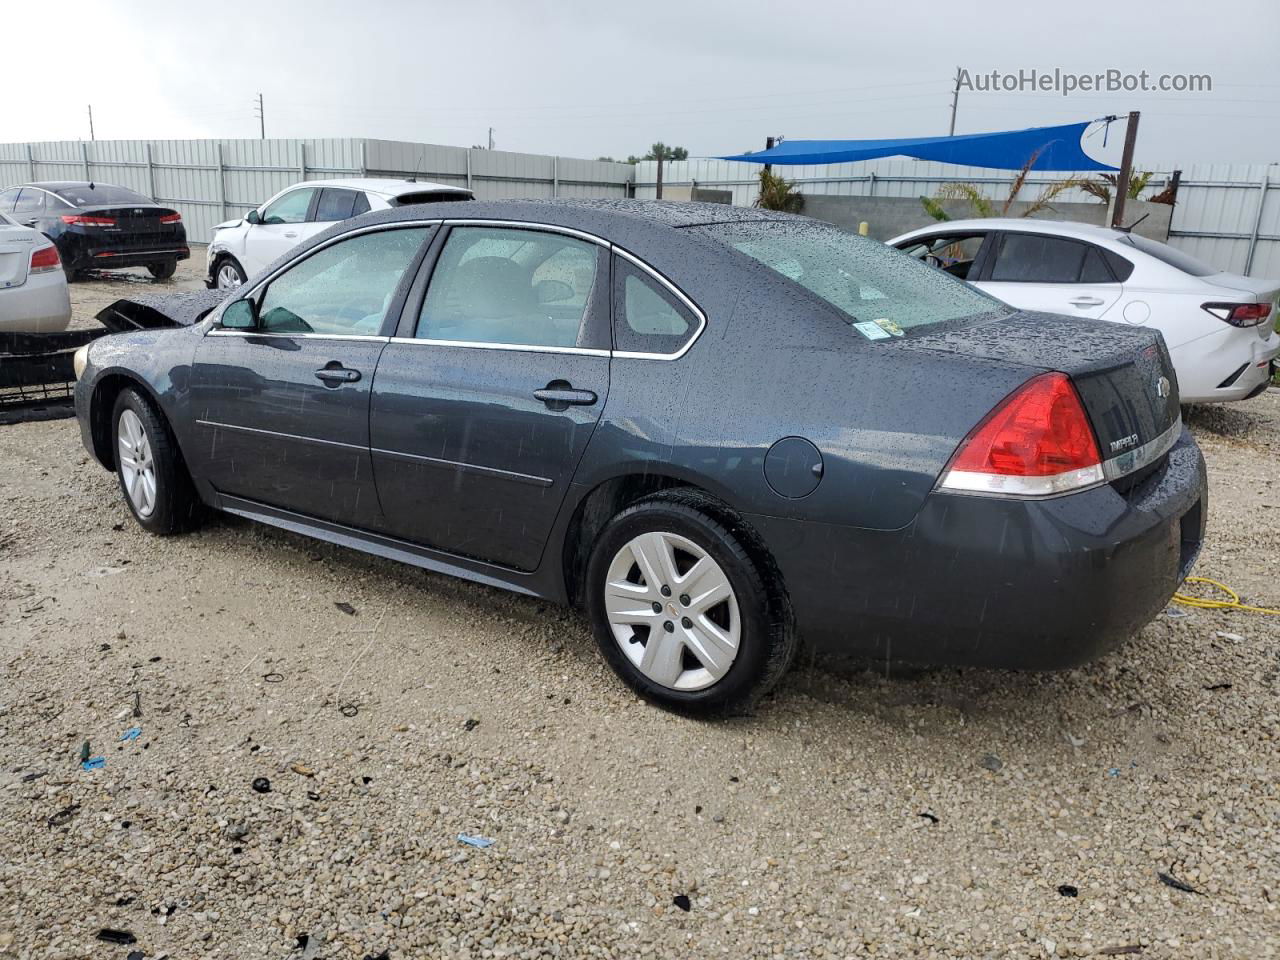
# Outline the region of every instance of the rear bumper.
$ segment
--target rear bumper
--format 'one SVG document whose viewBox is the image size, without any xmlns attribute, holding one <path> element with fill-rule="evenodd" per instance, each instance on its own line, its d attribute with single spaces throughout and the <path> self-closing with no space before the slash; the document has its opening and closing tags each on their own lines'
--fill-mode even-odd
<svg viewBox="0 0 1280 960">
<path fill-rule="evenodd" d="M 1230 329 L 1186 343 L 1170 352 L 1178 374 L 1181 401 L 1189 403 L 1223 402 L 1247 399 L 1264 389 L 1271 377 L 1272 363 L 1280 353 L 1280 334 L 1272 331 L 1266 339 L 1259 338 L 1253 329 Z"/>
<path fill-rule="evenodd" d="M 933 494 L 910 525 L 898 531 L 874 531 L 756 516 L 749 518 L 770 545 L 791 598 L 801 638 L 821 652 L 922 663 L 1036 669 L 1062 668 L 1084 662 L 1118 645 L 1145 625 L 1166 605 L 1198 556 L 1208 501 L 1204 460 L 1185 429 L 1162 467 L 1124 494 L 1109 485 L 1066 496 L 1034 501 Z"/>
<path fill-rule="evenodd" d="M 67 232 L 55 239 L 65 266 L 75 270 L 144 266 L 156 263 L 188 259 L 191 255 L 184 230 L 176 230 L 171 234 L 132 236 L 127 234 L 107 235 L 90 232 Z"/>
<path fill-rule="evenodd" d="M 0 332 L 48 333 L 66 330 L 71 318 L 69 291 L 63 274 L 59 271 L 29 275 L 23 286 L 0 289 Z"/>
</svg>

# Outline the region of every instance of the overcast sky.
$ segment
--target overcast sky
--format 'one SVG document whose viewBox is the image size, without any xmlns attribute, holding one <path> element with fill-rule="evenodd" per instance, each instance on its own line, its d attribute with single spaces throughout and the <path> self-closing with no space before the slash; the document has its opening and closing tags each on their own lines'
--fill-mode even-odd
<svg viewBox="0 0 1280 960">
<path fill-rule="evenodd" d="M 215 2 L 10 3 L 4 12 L 4 61 L 9 85 L 23 77 L 23 93 L 5 97 L 0 142 L 88 138 L 87 104 L 92 103 L 98 139 L 258 137 L 254 97 L 264 94 L 268 137 L 363 136 L 468 146 L 485 143 L 491 125 L 497 149 L 586 157 L 640 155 L 656 140 L 685 146 L 692 156 L 713 156 L 759 148 L 769 133 L 795 138 L 873 138 L 946 133 L 956 66 L 978 73 L 1025 69 L 1211 74 L 1213 92 L 1075 95 L 960 93 L 957 133 L 1012 129 L 1142 110 L 1137 160 L 1146 164 L 1280 161 L 1280 9 L 1274 0 L 1163 2 L 977 3 L 701 0 L 676 3 L 546 2 L 350 0 L 219 0 Z M 1114 129 L 1104 152 L 1098 136 L 1085 147 L 1105 160 L 1119 155 Z"/>
</svg>

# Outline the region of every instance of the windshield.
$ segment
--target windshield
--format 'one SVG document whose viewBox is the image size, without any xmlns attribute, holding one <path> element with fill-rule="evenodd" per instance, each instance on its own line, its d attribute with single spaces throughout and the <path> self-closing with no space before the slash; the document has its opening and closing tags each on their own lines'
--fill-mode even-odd
<svg viewBox="0 0 1280 960">
<path fill-rule="evenodd" d="M 701 231 L 806 288 L 848 316 L 856 331 L 871 340 L 903 335 L 904 331 L 1008 309 L 1004 304 L 945 274 L 879 242 L 820 223 L 789 220 L 710 225 Z"/>
<path fill-rule="evenodd" d="M 53 192 L 78 207 L 102 204 L 152 204 L 151 200 L 128 189 L 108 184 L 90 184 L 89 183 L 58 188 Z"/>
</svg>

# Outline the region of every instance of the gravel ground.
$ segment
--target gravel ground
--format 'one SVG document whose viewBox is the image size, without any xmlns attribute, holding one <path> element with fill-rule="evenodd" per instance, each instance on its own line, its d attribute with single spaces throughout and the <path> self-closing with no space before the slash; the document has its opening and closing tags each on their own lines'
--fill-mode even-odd
<svg viewBox="0 0 1280 960">
<path fill-rule="evenodd" d="M 88 272 L 85 278 L 70 285 L 70 291 L 73 317 L 70 328 L 101 327 L 94 315 L 101 309 L 118 299 L 141 292 L 152 293 L 175 292 L 204 289 L 205 246 L 192 243 L 191 258 L 179 262 L 175 276 L 166 281 L 157 281 L 144 267 L 109 271 L 105 270 Z"/>
<path fill-rule="evenodd" d="M 1276 957 L 1280 952 L 1280 623 L 1267 616 L 1201 610 L 1160 617 L 1122 650 L 1085 668 L 1047 676 L 971 670 L 861 672 L 805 662 L 752 715 L 709 724 L 679 718 L 636 701 L 600 662 L 582 617 L 525 599 L 223 518 L 184 538 L 153 539 L 133 524 L 112 477 L 87 461 L 72 420 L 0 427 L 0 957 L 241 958 L 942 956 Z M 1223 580 L 1257 603 L 1279 605 L 1280 497 L 1273 486 L 1280 446 L 1280 392 L 1229 408 L 1193 410 L 1190 420 L 1211 464 L 1210 536 L 1197 572 Z M 106 765 L 86 773 L 78 763 L 85 740 Z M 131 946 L 95 940 L 104 927 L 137 937 Z M 460 844 L 460 832 L 493 838 L 487 850 Z M 94 283 L 72 288 L 88 303 Z"/>
</svg>

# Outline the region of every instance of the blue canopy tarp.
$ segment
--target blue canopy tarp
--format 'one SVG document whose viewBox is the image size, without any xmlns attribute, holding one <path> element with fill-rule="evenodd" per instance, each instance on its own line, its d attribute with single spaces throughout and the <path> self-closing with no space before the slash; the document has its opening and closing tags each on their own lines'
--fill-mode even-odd
<svg viewBox="0 0 1280 960">
<path fill-rule="evenodd" d="M 785 140 L 777 146 L 760 152 L 719 158 L 727 160 L 787 165 L 822 164 L 867 160 L 890 156 L 907 156 L 919 159 L 979 167 L 1019 170 L 1034 153 L 1036 159 L 1031 169 L 1039 171 L 1110 171 L 1118 169 L 1088 157 L 1081 147 L 1081 138 L 1090 122 L 1011 131 L 934 137 L 873 140 Z"/>
</svg>

